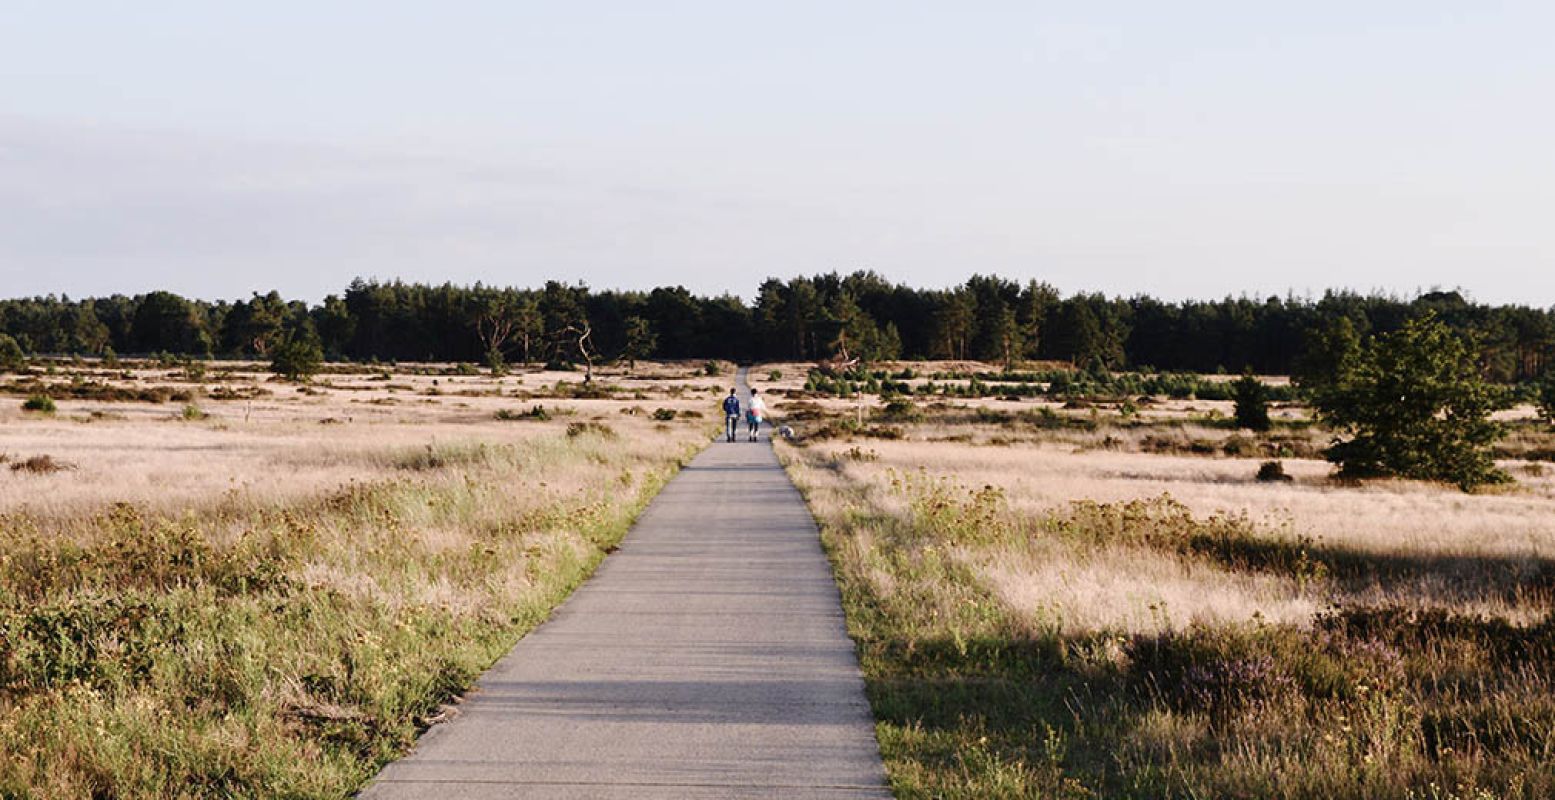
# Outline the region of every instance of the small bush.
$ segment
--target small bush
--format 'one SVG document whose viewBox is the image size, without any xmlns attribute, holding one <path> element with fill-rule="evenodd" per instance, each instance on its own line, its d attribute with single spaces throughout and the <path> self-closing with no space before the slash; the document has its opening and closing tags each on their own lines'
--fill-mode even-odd
<svg viewBox="0 0 1555 800">
<path fill-rule="evenodd" d="M 180 416 L 183 421 L 198 421 L 206 419 L 209 415 L 196 405 L 192 404 L 187 404 L 182 409 Z"/>
<path fill-rule="evenodd" d="M 702 367 L 702 373 L 707 376 L 718 376 L 724 373 L 722 367 L 716 360 L 707 360 Z"/>
<path fill-rule="evenodd" d="M 525 411 L 517 411 L 510 409 L 501 409 L 494 414 L 494 418 L 500 421 L 513 421 L 522 420 L 547 421 L 551 419 L 551 415 L 543 405 L 536 405 Z"/>
<path fill-rule="evenodd" d="M 393 463 L 397 468 L 410 471 L 427 471 L 441 469 L 446 467 L 472 465 L 487 461 L 491 454 L 490 450 L 485 444 L 429 444 L 421 448 L 414 448 L 400 452 L 393 458 Z"/>
<path fill-rule="evenodd" d="M 657 421 L 670 421 L 675 419 L 677 415 L 676 410 L 662 407 L 655 409 L 652 413 L 652 418 Z"/>
<path fill-rule="evenodd" d="M 1289 482 L 1294 480 L 1292 476 L 1285 472 L 1282 461 L 1271 460 L 1262 463 L 1256 474 L 1256 480 L 1263 482 Z"/>
<path fill-rule="evenodd" d="M 888 419 L 905 422 L 917 421 L 923 419 L 923 413 L 911 400 L 897 399 L 887 403 L 881 412 L 882 416 Z"/>
<path fill-rule="evenodd" d="M 610 439 L 616 438 L 617 434 L 613 429 L 602 423 L 590 421 L 569 423 L 565 434 L 570 438 L 575 438 L 587 435 L 597 436 L 601 438 Z"/>
<path fill-rule="evenodd" d="M 769 371 L 768 376 L 769 381 L 775 382 L 781 380 L 783 373 L 779 370 L 773 370 Z"/>
<path fill-rule="evenodd" d="M 53 459 L 50 455 L 38 455 L 11 464 L 11 470 L 19 472 L 28 472 L 36 474 L 48 474 L 75 469 L 74 465 Z"/>
<path fill-rule="evenodd" d="M 22 403 L 22 410 L 26 412 L 34 412 L 44 414 L 52 414 L 56 412 L 57 408 L 52 398 L 46 395 L 35 395 L 30 397 Z"/>
<path fill-rule="evenodd" d="M 19 344 L 14 338 L 7 334 L 0 333 L 0 372 L 18 372 L 26 368 L 26 357 Z"/>
<path fill-rule="evenodd" d="M 272 357 L 271 371 L 290 380 L 305 380 L 317 373 L 323 362 L 322 350 L 316 338 L 305 335 L 294 335 L 275 348 Z"/>
</svg>

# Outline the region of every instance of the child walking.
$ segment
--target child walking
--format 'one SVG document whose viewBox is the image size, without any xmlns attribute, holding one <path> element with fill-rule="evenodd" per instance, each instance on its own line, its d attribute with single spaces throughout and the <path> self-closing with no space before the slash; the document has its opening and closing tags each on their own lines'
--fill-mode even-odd
<svg viewBox="0 0 1555 800">
<path fill-rule="evenodd" d="M 759 429 L 765 415 L 766 407 L 764 401 L 759 395 L 759 390 L 752 388 L 746 417 L 748 425 L 748 440 L 753 442 L 759 440 Z"/>
</svg>

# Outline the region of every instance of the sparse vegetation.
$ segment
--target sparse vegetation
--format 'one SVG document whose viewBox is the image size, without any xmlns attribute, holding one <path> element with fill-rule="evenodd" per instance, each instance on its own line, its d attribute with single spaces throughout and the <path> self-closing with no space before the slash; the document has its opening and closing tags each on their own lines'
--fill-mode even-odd
<svg viewBox="0 0 1555 800">
<path fill-rule="evenodd" d="M 1450 786 L 1458 797 L 1537 798 L 1555 792 L 1555 770 L 1541 753 L 1555 737 L 1555 700 L 1539 666 L 1555 656 L 1554 563 L 1528 562 L 1487 538 L 1470 547 L 1467 531 L 1516 525 L 1543 545 L 1555 545 L 1555 486 L 1540 478 L 1530 498 L 1467 497 L 1439 487 L 1405 488 L 1350 501 L 1298 488 L 1259 487 L 1198 472 L 1200 461 L 1137 453 L 990 449 L 969 441 L 922 442 L 936 422 L 910 427 L 911 441 L 877 443 L 866 452 L 844 440 L 782 451 L 818 519 L 841 584 L 851 632 L 857 641 L 884 756 L 897 797 L 1163 798 L 1167 797 L 1366 798 L 1413 800 Z M 1413 509 L 1410 519 L 1396 519 L 1398 501 Z"/>
<path fill-rule="evenodd" d="M 22 472 L 36 474 L 51 474 L 74 469 L 73 465 L 57 460 L 48 455 L 39 455 L 12 461 L 0 454 L 0 464 L 9 461 L 10 469 L 14 472 Z"/>
<path fill-rule="evenodd" d="M 21 407 L 23 411 L 45 414 L 54 414 L 58 408 L 52 398 L 46 395 L 35 395 L 28 398 L 22 403 Z"/>
<path fill-rule="evenodd" d="M 551 419 L 551 415 L 544 406 L 536 404 L 526 411 L 517 411 L 505 408 L 495 412 L 494 418 L 501 421 L 530 420 L 537 421 L 547 421 Z"/>
</svg>

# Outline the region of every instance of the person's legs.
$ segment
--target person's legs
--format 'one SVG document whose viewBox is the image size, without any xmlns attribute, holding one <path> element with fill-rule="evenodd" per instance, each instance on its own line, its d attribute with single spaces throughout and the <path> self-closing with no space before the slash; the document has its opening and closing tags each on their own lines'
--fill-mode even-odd
<svg viewBox="0 0 1555 800">
<path fill-rule="evenodd" d="M 734 442 L 737 431 L 738 417 L 731 415 L 726 415 L 726 438 L 728 442 Z"/>
</svg>

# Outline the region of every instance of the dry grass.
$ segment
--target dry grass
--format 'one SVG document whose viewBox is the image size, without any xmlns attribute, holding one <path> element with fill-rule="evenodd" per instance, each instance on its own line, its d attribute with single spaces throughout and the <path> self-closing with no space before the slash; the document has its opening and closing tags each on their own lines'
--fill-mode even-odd
<svg viewBox="0 0 1555 800">
<path fill-rule="evenodd" d="M 683 368 L 655 366 L 672 377 L 639 380 L 619 398 L 578 398 L 578 374 L 555 373 L 503 378 L 395 373 L 325 376 L 306 390 L 240 372 L 201 387 L 200 418 L 173 404 L 62 399 L 53 418 L 0 411 L 4 449 L 14 464 L 69 462 L 74 470 L 0 470 L 0 752 L 0 797 L 345 797 L 410 743 L 419 727 L 583 578 L 682 459 L 709 440 L 711 421 L 681 414 L 671 423 L 621 411 L 637 403 L 692 412 L 716 408 L 716 398 Z M 548 420 L 499 421 L 495 412 L 540 403 L 552 410 Z M 129 384 L 169 381 L 174 376 L 139 372 L 96 379 Z M 255 388 L 272 392 L 252 399 L 218 400 Z"/>
<path fill-rule="evenodd" d="M 1555 788 L 1545 751 L 1555 744 L 1555 697 L 1543 676 L 1555 652 L 1555 481 L 1538 465 L 1507 462 L 1520 483 L 1507 491 L 1475 495 L 1424 483 L 1382 482 L 1357 487 L 1332 484 L 1327 462 L 1286 458 L 1292 483 L 1259 483 L 1254 477 L 1262 457 L 1227 457 L 1223 444 L 1234 432 L 1180 417 L 1162 426 L 1084 410 L 1053 413 L 1092 424 L 1017 415 L 992 417 L 955 402 L 890 422 L 902 439 L 855 438 L 823 402 L 820 418 L 803 424 L 836 432 L 782 451 L 819 520 L 843 587 L 851 631 L 858 640 L 893 784 L 905 797 L 1543 797 Z M 1150 452 L 1144 438 L 1164 434 L 1216 442 L 1201 455 Z"/>
</svg>

